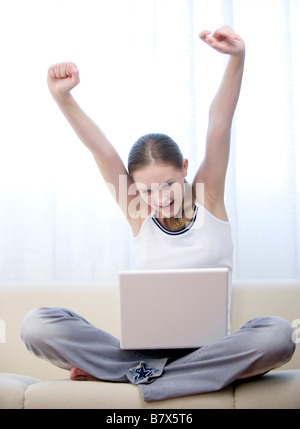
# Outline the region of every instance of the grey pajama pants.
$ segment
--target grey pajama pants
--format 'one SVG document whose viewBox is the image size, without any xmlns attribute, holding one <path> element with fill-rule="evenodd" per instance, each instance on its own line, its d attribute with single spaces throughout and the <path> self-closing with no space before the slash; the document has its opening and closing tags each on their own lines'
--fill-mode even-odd
<svg viewBox="0 0 300 429">
<path fill-rule="evenodd" d="M 295 347 L 292 338 L 293 328 L 286 320 L 276 317 L 259 317 L 246 322 L 240 329 L 215 344 L 191 350 L 153 350 L 129 351 L 121 350 L 119 341 L 108 333 L 96 327 L 74 312 L 63 308 L 52 308 L 42 307 L 30 311 L 23 320 L 21 336 L 30 352 L 62 368 L 69 370 L 74 366 L 101 380 L 120 382 L 130 382 L 138 385 L 145 401 L 153 401 L 220 390 L 234 381 L 265 373 L 284 364 L 292 357 Z"/>
</svg>

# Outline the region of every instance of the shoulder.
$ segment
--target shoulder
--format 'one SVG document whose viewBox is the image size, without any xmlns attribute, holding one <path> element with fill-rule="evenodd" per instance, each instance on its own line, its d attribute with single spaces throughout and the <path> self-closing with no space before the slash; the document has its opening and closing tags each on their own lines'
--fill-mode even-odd
<svg viewBox="0 0 300 429">
<path fill-rule="evenodd" d="M 127 219 L 131 228 L 134 237 L 136 237 L 139 233 L 146 220 L 148 219 L 151 214 L 151 210 L 149 206 L 145 204 L 144 205 L 142 199 L 139 204 L 135 207 L 130 207 L 130 204 L 128 207 L 128 214 Z"/>
<path fill-rule="evenodd" d="M 227 213 L 224 201 L 224 193 L 217 194 L 219 193 L 211 193 L 208 187 L 203 183 L 197 183 L 193 182 L 193 192 L 195 197 L 195 201 L 202 206 L 215 217 L 223 221 L 228 221 Z"/>
</svg>

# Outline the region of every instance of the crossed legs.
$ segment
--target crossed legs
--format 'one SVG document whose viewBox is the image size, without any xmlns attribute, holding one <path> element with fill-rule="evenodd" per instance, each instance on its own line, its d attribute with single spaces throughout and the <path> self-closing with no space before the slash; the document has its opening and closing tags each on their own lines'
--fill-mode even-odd
<svg viewBox="0 0 300 429">
<path fill-rule="evenodd" d="M 258 375 L 280 366 L 292 358 L 295 346 L 292 340 L 293 327 L 285 320 L 277 317 L 261 317 L 248 321 L 238 330 L 217 343 L 194 350 L 149 350 L 134 351 L 121 350 L 118 339 L 91 324 L 78 314 L 67 309 L 42 307 L 30 311 L 23 320 L 21 335 L 28 349 L 37 356 L 43 358 L 56 365 L 70 371 L 70 377 L 74 380 L 105 380 L 138 384 L 145 401 L 152 401 L 219 390 L 236 380 Z"/>
</svg>

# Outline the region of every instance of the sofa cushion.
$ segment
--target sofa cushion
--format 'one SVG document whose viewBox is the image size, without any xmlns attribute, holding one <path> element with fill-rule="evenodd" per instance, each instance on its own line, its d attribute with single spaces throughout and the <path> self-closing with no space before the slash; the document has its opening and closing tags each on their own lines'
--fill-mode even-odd
<svg viewBox="0 0 300 429">
<path fill-rule="evenodd" d="M 162 401 L 148 402 L 144 402 L 141 394 L 139 388 L 135 385 L 128 383 L 119 383 L 95 381 L 73 381 L 69 379 L 59 379 L 30 385 L 26 391 L 25 396 L 25 409 L 92 409 L 147 409 L 151 408 L 178 409 L 182 409 L 233 408 L 234 404 L 233 393 L 233 388 L 230 386 L 219 392 L 210 393 Z"/>
<path fill-rule="evenodd" d="M 300 370 L 279 370 L 277 371 L 273 371 L 260 378 L 245 380 L 235 385 L 235 407 L 241 409 L 300 409 Z"/>
<path fill-rule="evenodd" d="M 29 385 L 40 382 L 36 378 L 15 374 L 0 373 L 0 409 L 20 409 L 24 408 L 24 395 L 26 390 Z"/>
</svg>

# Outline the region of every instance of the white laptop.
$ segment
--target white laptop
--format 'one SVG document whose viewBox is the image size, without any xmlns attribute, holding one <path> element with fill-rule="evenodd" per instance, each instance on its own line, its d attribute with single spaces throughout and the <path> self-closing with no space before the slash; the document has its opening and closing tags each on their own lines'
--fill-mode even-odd
<svg viewBox="0 0 300 429">
<path fill-rule="evenodd" d="M 196 269 L 125 271 L 119 272 L 121 349 L 161 349 L 184 348 L 196 348 L 216 342 L 227 335 L 228 313 L 228 268 L 215 268 L 211 269 Z"/>
</svg>

